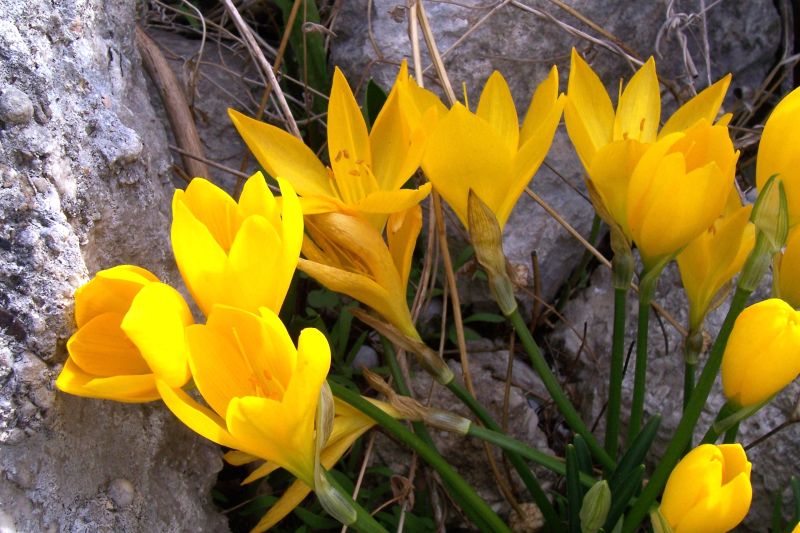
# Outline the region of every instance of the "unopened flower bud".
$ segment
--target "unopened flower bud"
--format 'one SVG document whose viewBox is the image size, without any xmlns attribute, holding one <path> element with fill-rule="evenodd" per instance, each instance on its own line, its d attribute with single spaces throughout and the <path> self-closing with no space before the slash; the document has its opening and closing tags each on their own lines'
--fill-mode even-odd
<svg viewBox="0 0 800 533">
<path fill-rule="evenodd" d="M 593 485 L 587 492 L 583 499 L 582 505 L 579 514 L 582 533 L 596 533 L 605 523 L 611 504 L 611 493 L 609 485 L 606 480 L 601 480 Z"/>
</svg>

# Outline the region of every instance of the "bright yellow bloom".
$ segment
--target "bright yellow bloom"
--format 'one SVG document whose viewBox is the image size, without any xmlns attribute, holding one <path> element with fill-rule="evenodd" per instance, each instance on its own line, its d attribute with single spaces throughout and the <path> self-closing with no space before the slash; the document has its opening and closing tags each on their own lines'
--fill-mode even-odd
<svg viewBox="0 0 800 533">
<path fill-rule="evenodd" d="M 661 109 L 659 85 L 654 60 L 650 59 L 636 72 L 622 92 L 615 112 L 605 87 L 591 68 L 573 48 L 566 104 L 564 114 L 568 133 L 589 177 L 588 185 L 596 210 L 610 223 L 616 224 L 629 239 L 627 206 L 629 201 L 628 186 L 635 167 L 649 145 L 671 134 L 685 130 L 700 120 L 711 122 L 715 119 L 731 79 L 730 75 L 724 77 L 687 102 L 674 113 L 659 132 Z"/>
<path fill-rule="evenodd" d="M 196 386 L 208 406 L 201 405 L 186 393 L 158 380 L 158 389 L 166 405 L 182 422 L 199 434 L 217 443 L 272 462 L 286 469 L 310 487 L 314 487 L 314 420 L 321 389 L 330 367 L 330 350 L 326 339 L 317 329 L 302 330 L 296 350 L 278 315 L 263 307 L 258 315 L 232 307 L 217 305 L 212 310 L 205 325 L 194 325 L 186 329 L 190 365 Z"/>
<path fill-rule="evenodd" d="M 406 335 L 418 339 L 418 335 L 412 321 L 406 298 L 406 291 L 414 247 L 422 224 L 421 209 L 417 205 L 410 209 L 390 216 L 386 227 L 388 247 L 378 231 L 364 218 L 338 213 L 330 213 L 307 217 L 306 227 L 308 236 L 303 244 L 303 254 L 306 258 L 299 261 L 298 268 L 332 291 L 345 294 L 372 308 Z"/>
<path fill-rule="evenodd" d="M 729 400 L 743 407 L 754 406 L 767 400 L 793 381 L 800 373 L 800 312 L 794 310 L 789 304 L 779 299 L 769 299 L 750 306 L 740 314 L 735 322 L 724 353 L 721 368 L 724 393 Z"/>
<path fill-rule="evenodd" d="M 190 310 L 183 298 L 176 290 L 162 283 L 149 271 L 132 265 L 122 265 L 96 273 L 95 277 L 75 292 L 75 318 L 78 329 L 67 342 L 69 357 L 55 384 L 62 391 L 81 396 L 115 400 L 123 402 L 144 402 L 159 399 L 156 388 L 156 377 L 175 387 L 182 387 L 190 378 L 184 338 L 184 328 L 193 322 Z"/>
<path fill-rule="evenodd" d="M 797 88 L 782 99 L 771 113 L 766 123 L 762 134 L 757 156 L 756 173 L 756 185 L 760 190 L 772 175 L 777 174 L 782 181 L 786 192 L 790 227 L 800 224 L 800 152 L 796 148 L 800 143 L 800 130 L 797 125 L 800 120 L 800 88 Z"/>
<path fill-rule="evenodd" d="M 501 227 L 505 225 L 517 200 L 543 161 L 550 146 L 563 109 L 564 98 L 558 95 L 558 70 L 553 66 L 548 77 L 539 85 L 534 94 L 521 129 L 511 93 L 503 76 L 496 70 L 489 78 L 483 90 L 475 114 L 458 102 L 439 120 L 429 137 L 422 162 L 423 170 L 436 189 L 453 209 L 463 224 L 467 227 L 467 201 L 470 188 L 494 212 Z"/>
<path fill-rule="evenodd" d="M 413 128 L 406 114 L 412 115 L 417 126 L 424 122 L 419 108 L 424 102 L 433 107 L 436 97 L 426 98 L 420 94 L 421 89 L 408 77 L 407 68 L 403 68 L 369 134 L 361 112 L 350 88 L 341 71 L 336 67 L 328 108 L 328 148 L 330 167 L 326 167 L 304 143 L 281 129 L 247 117 L 231 109 L 229 116 L 255 157 L 271 176 L 284 178 L 292 184 L 302 198 L 304 215 L 337 211 L 353 214 L 361 213 L 368 217 L 378 229 L 382 229 L 387 214 L 404 210 L 419 203 L 430 192 L 430 185 L 426 184 L 418 189 L 401 189 L 418 167 L 423 146 L 424 128 Z M 402 85 L 407 88 L 405 97 L 400 94 Z"/>
<path fill-rule="evenodd" d="M 776 257 L 773 271 L 774 281 L 774 287 L 776 296 L 787 302 L 791 307 L 800 308 L 800 227 L 797 227 L 790 232 L 787 240 L 785 250 Z"/>
<path fill-rule="evenodd" d="M 747 257 L 753 248 L 755 240 L 755 227 L 749 220 L 753 205 L 742 206 L 737 194 L 734 190 L 735 202 L 739 205 L 715 220 L 711 226 L 697 237 L 676 257 L 683 284 L 689 301 L 689 320 L 690 330 L 697 331 L 701 326 L 705 315 L 712 305 L 712 301 L 717 294 L 742 268 Z"/>
<path fill-rule="evenodd" d="M 299 202 L 291 185 L 279 179 L 282 195 L 280 202 L 273 197 L 261 173 L 256 173 L 247 180 L 242 191 L 238 204 L 226 193 L 205 179 L 195 177 L 185 191 L 176 190 L 173 200 L 172 245 L 177 265 L 190 292 L 204 314 L 208 315 L 215 304 L 224 304 L 255 312 L 263 306 L 277 313 L 280 309 L 294 273 L 302 244 L 303 220 Z"/>
<path fill-rule="evenodd" d="M 633 171 L 627 191 L 627 227 L 640 252 L 646 270 L 661 260 L 679 251 L 714 223 L 721 213 L 733 188 L 735 167 L 739 152 L 734 150 L 726 125 L 710 123 L 701 119 L 685 130 L 664 136 L 646 149 Z"/>
<path fill-rule="evenodd" d="M 682 459 L 671 473 L 665 488 L 660 509 L 661 513 L 671 526 L 674 533 L 721 533 L 731 530 L 744 519 L 750 509 L 752 490 L 750 479 L 751 465 L 741 444 L 724 444 L 720 445 L 704 444 L 695 448 Z"/>
<path fill-rule="evenodd" d="M 321 454 L 320 460 L 323 467 L 329 470 L 334 467 L 356 440 L 376 424 L 371 418 L 335 397 L 335 414 L 333 429 Z M 312 490 L 304 483 L 296 480 L 271 507 L 250 533 L 257 533 L 268 530 L 290 513 Z M 242 484 L 250 483 L 267 475 L 280 467 L 273 462 L 266 462 L 257 468 L 244 480 Z M 226 461 L 235 465 L 247 464 L 259 459 L 239 451 L 230 451 L 225 456 Z M 390 405 L 370 398 L 365 398 L 388 413 L 397 418 L 398 414 Z"/>
</svg>

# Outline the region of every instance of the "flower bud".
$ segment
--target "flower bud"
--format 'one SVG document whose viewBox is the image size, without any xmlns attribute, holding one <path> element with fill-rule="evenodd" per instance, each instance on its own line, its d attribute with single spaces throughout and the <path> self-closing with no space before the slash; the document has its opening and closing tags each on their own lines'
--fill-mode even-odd
<svg viewBox="0 0 800 533">
<path fill-rule="evenodd" d="M 795 379 L 800 372 L 800 314 L 781 299 L 769 299 L 750 306 L 739 315 L 735 322 L 724 353 L 721 366 L 723 388 L 726 396 L 740 407 L 746 407 L 762 403 L 778 392 Z"/>
<path fill-rule="evenodd" d="M 583 499 L 583 502 L 579 514 L 582 533 L 594 533 L 604 526 L 611 504 L 611 492 L 607 480 L 601 480 L 593 485 L 587 492 Z"/>
<path fill-rule="evenodd" d="M 666 485 L 659 510 L 661 514 L 675 533 L 687 533 L 701 531 L 712 533 L 729 531 L 742 521 L 748 512 L 752 497 L 752 489 L 750 481 L 751 464 L 747 459 L 745 452 L 740 444 L 725 444 L 721 445 L 703 444 L 694 449 L 685 456 L 672 471 Z"/>
</svg>

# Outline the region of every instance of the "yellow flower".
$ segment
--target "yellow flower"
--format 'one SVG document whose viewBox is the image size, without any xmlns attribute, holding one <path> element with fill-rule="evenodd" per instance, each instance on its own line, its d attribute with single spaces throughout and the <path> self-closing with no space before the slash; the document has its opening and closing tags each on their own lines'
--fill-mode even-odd
<svg viewBox="0 0 800 533">
<path fill-rule="evenodd" d="M 419 203 L 430 192 L 430 185 L 426 184 L 418 189 L 400 189 L 419 166 L 424 132 L 421 128 L 412 129 L 412 124 L 406 116 L 407 112 L 416 118 L 417 126 L 423 122 L 418 106 L 425 102 L 434 106 L 435 97 L 425 98 L 408 75 L 406 68 L 402 68 L 394 85 L 369 134 L 361 112 L 350 88 L 340 70 L 335 68 L 328 110 L 328 150 L 331 168 L 326 168 L 304 143 L 281 129 L 247 117 L 233 110 L 229 110 L 230 117 L 255 157 L 271 176 L 284 178 L 292 184 L 302 198 L 304 214 L 340 211 L 352 214 L 361 213 L 368 217 L 378 229 L 382 229 L 387 214 L 404 210 Z M 400 95 L 400 85 L 406 86 L 406 98 Z"/>
<path fill-rule="evenodd" d="M 726 126 L 718 123 L 713 125 L 702 118 L 685 130 L 664 136 L 647 148 L 634 168 L 627 191 L 627 227 L 640 252 L 646 271 L 661 260 L 679 251 L 709 227 L 720 215 L 733 188 L 735 167 L 739 152 L 734 150 Z"/>
<path fill-rule="evenodd" d="M 702 324 L 704 316 L 711 307 L 715 296 L 742 268 L 755 243 L 755 229 L 749 218 L 753 205 L 742 206 L 735 190 L 734 193 L 736 205 L 731 210 L 715 220 L 711 226 L 691 242 L 676 258 L 688 299 L 690 311 L 689 316 L 690 330 L 697 331 Z"/>
<path fill-rule="evenodd" d="M 78 329 L 67 342 L 69 357 L 55 384 L 62 391 L 81 396 L 115 400 L 123 402 L 144 402 L 159 399 L 155 379 L 160 378 L 174 387 L 182 387 L 190 378 L 184 338 L 184 328 L 193 322 L 190 310 L 183 298 L 176 290 L 162 283 L 149 271 L 132 265 L 122 265 L 96 273 L 95 277 L 75 292 L 75 318 Z"/>
<path fill-rule="evenodd" d="M 777 174 L 783 182 L 787 198 L 789 218 L 789 226 L 794 227 L 800 223 L 800 153 L 796 148 L 800 142 L 800 131 L 797 126 L 800 116 L 800 88 L 794 90 L 782 99 L 774 109 L 767 120 L 762 134 L 757 156 L 756 173 L 756 185 L 760 190 L 771 176 Z"/>
<path fill-rule="evenodd" d="M 406 335 L 415 339 L 419 338 L 412 321 L 406 298 L 406 291 L 413 252 L 417 237 L 420 231 L 422 220 L 419 205 L 390 216 L 386 227 L 388 247 L 379 233 L 366 219 L 341 213 L 330 213 L 307 217 L 306 228 L 309 234 L 303 244 L 303 254 L 306 258 L 299 261 L 298 268 L 332 291 L 345 294 L 370 307 Z"/>
<path fill-rule="evenodd" d="M 501 227 L 505 225 L 517 200 L 543 161 L 550 146 L 563 109 L 564 99 L 558 96 L 558 70 L 553 66 L 548 77 L 539 85 L 534 94 L 521 129 L 512 96 L 505 79 L 496 71 L 490 76 L 481 94 L 476 114 L 458 102 L 439 120 L 428 138 L 422 162 L 423 170 L 436 189 L 453 209 L 463 224 L 467 227 L 467 201 L 470 188 L 494 212 Z"/>
<path fill-rule="evenodd" d="M 324 468 L 329 470 L 334 467 L 356 440 L 374 426 L 375 422 L 366 415 L 335 397 L 335 415 L 333 429 L 321 454 L 320 460 Z M 311 490 L 306 484 L 296 480 L 271 507 L 250 533 L 258 533 L 268 530 L 280 521 L 302 502 Z M 277 469 L 278 465 L 272 462 L 265 462 L 251 473 L 241 484 L 247 484 L 262 478 Z M 224 459 L 231 464 L 242 465 L 258 460 L 258 458 L 238 451 L 227 452 Z M 369 398 L 364 398 L 398 419 L 399 414 L 388 404 Z"/>
<path fill-rule="evenodd" d="M 159 380 L 157 386 L 166 405 L 185 424 L 199 434 L 217 443 L 272 462 L 284 468 L 310 487 L 314 487 L 314 421 L 321 388 L 330 368 L 330 350 L 326 339 L 317 329 L 302 330 L 296 350 L 278 315 L 263 307 L 258 315 L 228 306 L 216 305 L 212 310 L 205 325 L 194 325 L 186 329 L 190 365 L 196 386 L 208 406 L 201 405 L 180 389 L 174 388 Z"/>
<path fill-rule="evenodd" d="M 774 280 L 774 285 L 776 296 L 787 302 L 791 307 L 800 308 L 800 265 L 800 227 L 796 227 L 789 234 L 784 252 L 779 254 L 776 259 L 773 272 Z"/>
<path fill-rule="evenodd" d="M 185 191 L 177 190 L 173 198 L 172 245 L 177 265 L 190 292 L 204 314 L 208 315 L 215 304 L 224 304 L 255 312 L 263 306 L 277 313 L 280 309 L 294 273 L 302 244 L 303 220 L 299 202 L 291 185 L 279 179 L 282 195 L 278 202 L 269 190 L 261 173 L 255 173 L 245 184 L 238 204 L 224 191 L 202 178 L 194 178 Z"/>
<path fill-rule="evenodd" d="M 800 314 L 781 299 L 769 299 L 750 306 L 739 315 L 733 327 L 723 356 L 721 370 L 724 393 L 728 399 L 742 407 L 754 406 L 767 400 L 793 381 L 800 373 Z"/>
<path fill-rule="evenodd" d="M 674 533 L 722 533 L 732 529 L 743 520 L 748 513 L 752 497 L 752 489 L 750 481 L 751 464 L 748 460 L 744 450 L 740 444 L 724 444 L 720 445 L 704 444 L 695 448 L 682 459 L 671 473 L 664 491 L 660 511 L 669 523 Z"/>
<path fill-rule="evenodd" d="M 616 224 L 630 240 L 627 209 L 629 181 L 636 165 L 649 145 L 668 135 L 685 130 L 701 119 L 710 122 L 714 121 L 730 82 L 730 75 L 724 77 L 681 106 L 658 132 L 661 111 L 660 94 L 654 59 L 650 58 L 635 74 L 622 92 L 615 112 L 604 86 L 596 74 L 573 48 L 564 115 L 568 133 L 589 177 L 588 185 L 596 210 L 610 223 Z"/>
</svg>

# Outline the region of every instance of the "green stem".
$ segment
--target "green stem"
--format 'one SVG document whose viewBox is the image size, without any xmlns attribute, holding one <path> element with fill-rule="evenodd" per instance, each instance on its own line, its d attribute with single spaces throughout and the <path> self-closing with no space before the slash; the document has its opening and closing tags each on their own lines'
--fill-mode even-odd
<svg viewBox="0 0 800 533">
<path fill-rule="evenodd" d="M 347 491 L 342 487 L 331 473 L 326 470 L 325 477 L 330 485 L 345 498 L 352 507 L 357 513 L 355 522 L 346 525 L 350 528 L 363 533 L 388 533 L 386 529 L 375 520 L 370 513 L 357 503 Z"/>
<path fill-rule="evenodd" d="M 739 426 L 740 422 L 735 422 L 725 433 L 723 443 L 727 444 L 731 444 L 736 442 Z"/>
<path fill-rule="evenodd" d="M 544 465 L 540 460 L 560 461 L 540 452 L 533 457 L 525 454 L 521 454 L 518 450 L 497 444 L 506 451 L 506 455 L 514 468 L 518 473 L 535 502 L 542 512 L 546 524 L 551 530 L 556 531 L 560 521 L 556 512 L 538 481 L 522 457 L 522 455 L 533 461 Z M 453 379 L 446 387 L 463 402 L 478 418 L 486 427 L 494 433 L 500 434 L 507 439 L 514 440 L 505 435 L 502 429 L 487 410 L 464 388 Z M 478 426 L 472 423 L 470 431 Z M 509 357 L 514 356 L 510 353 Z"/>
<path fill-rule="evenodd" d="M 621 405 L 621 397 L 624 363 L 624 355 L 625 336 L 627 288 L 615 288 L 614 295 L 614 320 L 608 402 L 606 417 L 605 449 L 612 459 L 616 459 L 618 447 Z"/>
<path fill-rule="evenodd" d="M 739 287 L 735 292 L 730 308 L 694 390 L 690 398 L 681 420 L 663 456 L 642 492 L 628 514 L 624 523 L 623 533 L 633 533 L 646 516 L 651 506 L 662 490 L 670 474 L 686 448 L 718 373 L 726 344 L 734 323 L 745 304 L 752 290 Z"/>
<path fill-rule="evenodd" d="M 628 442 L 632 441 L 640 431 L 644 412 L 644 404 L 646 389 L 646 380 L 648 345 L 648 334 L 650 310 L 650 305 L 656 286 L 658 278 L 664 266 L 658 266 L 645 272 L 641 278 L 639 289 L 639 302 L 635 364 L 634 385 L 628 433 Z"/>
<path fill-rule="evenodd" d="M 363 398 L 357 393 L 335 383 L 329 382 L 334 395 L 362 412 L 374 420 L 395 437 L 415 452 L 433 468 L 434 468 L 453 492 L 454 496 L 463 504 L 462 509 L 471 517 L 475 515 L 480 516 L 480 521 L 486 524 L 490 531 L 497 532 L 510 533 L 510 530 L 475 491 L 442 457 L 437 451 L 426 444 L 402 424 Z"/>
<path fill-rule="evenodd" d="M 583 437 L 592 453 L 605 470 L 612 470 L 616 463 L 599 444 L 587 427 L 563 390 L 548 366 L 540 350 L 517 309 L 516 309 L 507 316 L 513 324 L 522 343 L 529 356 L 532 366 L 541 379 L 556 405 L 570 427 L 577 433 Z"/>
</svg>

